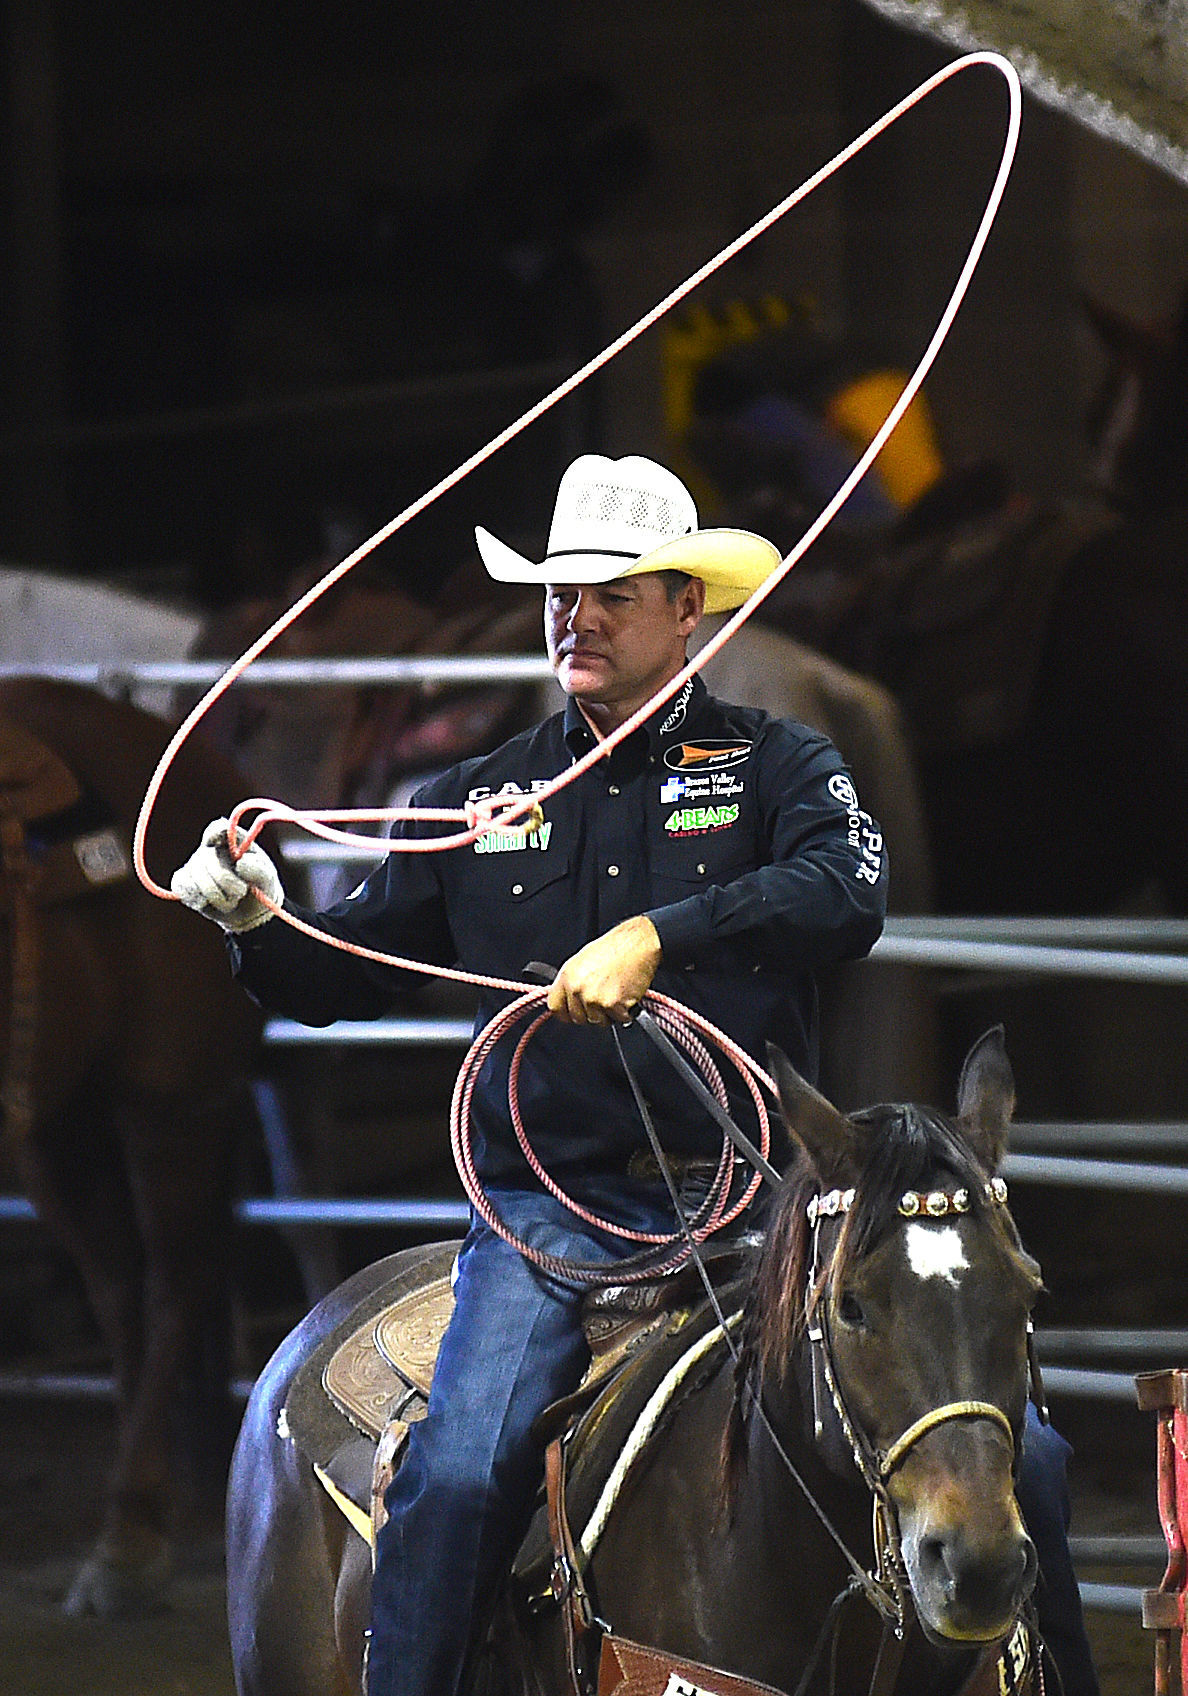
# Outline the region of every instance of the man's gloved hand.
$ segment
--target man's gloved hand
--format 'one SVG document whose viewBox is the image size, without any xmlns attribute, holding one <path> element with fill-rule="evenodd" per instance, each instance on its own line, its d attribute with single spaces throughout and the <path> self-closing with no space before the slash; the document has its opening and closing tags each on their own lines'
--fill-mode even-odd
<svg viewBox="0 0 1188 1696">
<path fill-rule="evenodd" d="M 549 1010 L 565 1023 L 603 1025 L 609 1022 L 626 1023 L 631 1009 L 649 989 L 662 957 L 660 939 L 650 919 L 642 915 L 626 920 L 579 950 L 562 965 L 551 987 L 548 999 Z"/>
<path fill-rule="evenodd" d="M 183 904 L 220 924 L 225 931 L 241 934 L 271 919 L 274 915 L 256 899 L 251 890 L 256 889 L 279 905 L 283 900 L 283 885 L 273 862 L 262 848 L 254 844 L 235 862 L 228 847 L 228 818 L 213 820 L 204 831 L 200 847 L 171 877 L 171 891 Z"/>
</svg>

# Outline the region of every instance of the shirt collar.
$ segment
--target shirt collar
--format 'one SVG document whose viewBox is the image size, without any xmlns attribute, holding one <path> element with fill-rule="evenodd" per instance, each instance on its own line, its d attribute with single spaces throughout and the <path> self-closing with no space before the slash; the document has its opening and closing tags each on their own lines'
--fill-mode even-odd
<svg viewBox="0 0 1188 1696">
<path fill-rule="evenodd" d="M 690 677 L 673 698 L 663 703 L 628 741 L 628 745 L 636 742 L 637 737 L 646 737 L 651 749 L 661 750 L 680 738 L 697 718 L 708 695 L 706 687 L 698 673 Z M 563 737 L 572 756 L 578 759 L 594 746 L 596 740 L 576 701 L 572 697 L 566 700 L 563 716 Z"/>
</svg>

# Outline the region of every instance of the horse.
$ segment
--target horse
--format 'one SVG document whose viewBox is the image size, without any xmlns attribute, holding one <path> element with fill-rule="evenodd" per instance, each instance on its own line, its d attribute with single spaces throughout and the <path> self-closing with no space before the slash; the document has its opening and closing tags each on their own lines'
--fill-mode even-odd
<svg viewBox="0 0 1188 1696">
<path fill-rule="evenodd" d="M 222 1492 L 235 1426 L 227 1391 L 231 1201 L 240 1128 L 250 1107 L 245 1086 L 259 1064 L 263 1018 L 231 980 L 220 934 L 146 892 L 132 875 L 130 841 L 141 800 L 171 730 L 163 719 L 95 690 L 34 677 L 0 682 L 0 936 L 0 1045 L 8 1155 L 42 1222 L 78 1270 L 114 1369 L 117 1397 L 115 1456 L 104 1489 L 99 1535 L 65 1598 L 66 1611 L 112 1617 L 156 1601 L 169 1576 L 176 1509 L 187 1485 L 196 1502 Z M 148 839 L 149 860 L 165 875 L 190 852 L 206 821 L 227 811 L 243 794 L 243 777 L 197 736 L 183 747 L 154 812 Z M 175 1466 L 174 1422 L 180 1405 L 187 1420 L 192 1476 Z"/>
<path fill-rule="evenodd" d="M 678 1393 L 642 1438 L 636 1428 L 629 1471 L 598 1534 L 546 1538 L 603 1635 L 600 1689 L 783 1691 L 829 1688 L 867 1690 L 878 1654 L 901 1653 L 897 1674 L 877 1688 L 921 1696 L 999 1688 L 999 1661 L 1009 1643 L 1016 1689 L 1029 1692 L 1038 1650 L 1019 1629 L 1037 1565 L 1014 1498 L 1013 1475 L 1028 1394 L 1028 1318 L 1041 1278 L 1015 1233 L 995 1171 L 1006 1148 L 1014 1082 L 999 1027 L 975 1043 L 961 1071 L 956 1119 L 914 1105 L 873 1107 L 845 1116 L 771 1050 L 781 1109 L 797 1152 L 771 1200 L 765 1233 L 746 1247 L 737 1283 L 722 1292 L 719 1324 L 679 1332 L 697 1338 Z M 292 1392 L 303 1370 L 388 1294 L 416 1289 L 424 1278 L 424 1250 L 406 1250 L 357 1273 L 316 1307 L 279 1347 L 254 1386 L 233 1459 L 228 1489 L 227 1578 L 232 1657 L 239 1696 L 352 1696 L 359 1691 L 371 1563 L 366 1534 L 352 1528 L 305 1456 Z M 529 1696 L 573 1690 L 565 1608 L 548 1599 L 548 1563 L 532 1609 L 517 1590 L 524 1552 L 488 1635 L 478 1632 L 472 1689 Z M 598 1491 L 614 1456 L 597 1453 L 597 1433 L 613 1425 L 614 1379 L 593 1404 L 571 1441 Z M 643 1665 L 650 1683 L 620 1682 L 616 1670 Z M 568 1523 L 562 1497 L 550 1490 L 552 1524 Z M 871 1563 L 873 1499 L 878 1555 Z"/>
</svg>

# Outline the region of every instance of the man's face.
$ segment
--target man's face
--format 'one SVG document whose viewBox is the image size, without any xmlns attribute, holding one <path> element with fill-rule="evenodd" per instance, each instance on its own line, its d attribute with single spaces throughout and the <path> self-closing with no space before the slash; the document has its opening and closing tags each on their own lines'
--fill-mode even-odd
<svg viewBox="0 0 1188 1696">
<path fill-rule="evenodd" d="M 604 729 L 622 722 L 684 666 L 686 641 L 701 617 L 705 588 L 698 579 L 690 579 L 671 600 L 664 581 L 657 573 L 645 573 L 609 583 L 594 585 L 550 585 L 546 588 L 544 619 L 546 643 L 553 670 L 563 690 L 592 712 Z"/>
</svg>

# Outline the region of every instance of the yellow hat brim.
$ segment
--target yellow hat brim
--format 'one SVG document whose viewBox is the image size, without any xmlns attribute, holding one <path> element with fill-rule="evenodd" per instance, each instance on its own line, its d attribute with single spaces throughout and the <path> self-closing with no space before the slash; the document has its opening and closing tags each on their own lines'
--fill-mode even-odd
<svg viewBox="0 0 1188 1696">
<path fill-rule="evenodd" d="M 705 612 L 710 613 L 729 611 L 743 604 L 782 562 L 779 550 L 764 538 L 747 531 L 723 528 L 701 530 L 673 539 L 635 559 L 597 552 L 556 555 L 536 563 L 507 546 L 481 527 L 476 527 L 476 541 L 487 573 L 496 581 L 534 584 L 561 583 L 604 583 L 643 573 L 674 569 L 699 578 L 706 586 Z"/>
<path fill-rule="evenodd" d="M 775 546 L 760 536 L 747 531 L 723 528 L 701 530 L 665 543 L 641 557 L 616 575 L 623 576 L 674 569 L 701 579 L 706 586 L 705 613 L 710 614 L 732 610 L 743 604 L 781 563 L 782 556 Z"/>
</svg>

